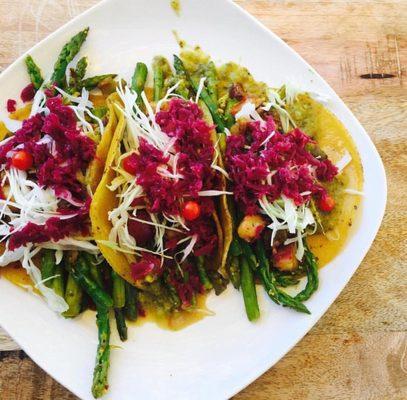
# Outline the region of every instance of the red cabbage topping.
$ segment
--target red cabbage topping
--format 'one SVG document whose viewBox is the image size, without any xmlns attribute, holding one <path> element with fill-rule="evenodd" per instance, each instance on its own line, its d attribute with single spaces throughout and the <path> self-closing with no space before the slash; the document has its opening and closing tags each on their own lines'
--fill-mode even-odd
<svg viewBox="0 0 407 400">
<path fill-rule="evenodd" d="M 75 232 L 85 232 L 87 213 L 89 198 L 85 187 L 77 177 L 84 173 L 95 154 L 95 143 L 78 129 L 75 113 L 71 108 L 63 104 L 62 97 L 58 96 L 47 100 L 46 105 L 51 112 L 47 115 L 37 114 L 24 121 L 21 127 L 12 138 L 0 146 L 0 164 L 10 169 L 12 152 L 16 147 L 26 149 L 33 157 L 33 167 L 34 171 L 30 170 L 30 177 L 37 180 L 39 185 L 44 188 L 52 188 L 61 201 L 61 207 L 66 208 L 68 213 L 78 214 L 76 218 L 60 220 L 56 217 L 48 220 L 45 226 L 38 226 L 31 223 L 22 229 L 13 233 L 10 242 L 10 246 L 18 247 L 26 243 L 37 243 L 52 239 L 57 240 Z"/>
<path fill-rule="evenodd" d="M 197 220 L 187 223 L 192 233 L 198 234 L 198 240 L 195 248 L 203 254 L 209 254 L 213 252 L 217 242 L 216 230 L 214 224 L 207 221 L 214 210 L 214 204 L 212 199 L 199 197 L 198 192 L 204 190 L 212 190 L 219 187 L 219 178 L 216 172 L 211 166 L 214 155 L 214 145 L 211 138 L 211 131 L 213 127 L 204 122 L 202 110 L 193 102 L 173 98 L 169 103 L 167 109 L 156 114 L 156 122 L 169 137 L 176 138 L 174 149 L 178 154 L 177 174 L 182 174 L 183 178 L 177 180 L 163 176 L 159 173 L 158 167 L 167 166 L 170 173 L 175 173 L 168 164 L 169 158 L 160 150 L 150 144 L 145 140 L 141 138 L 138 154 L 133 153 L 127 161 L 133 164 L 138 184 L 143 187 L 148 210 L 153 213 L 164 213 L 175 216 L 180 215 L 182 205 L 185 199 L 197 201 L 201 207 L 201 216 Z"/>
<path fill-rule="evenodd" d="M 33 100 L 36 91 L 34 85 L 31 83 L 25 87 L 22 91 L 20 95 L 21 100 L 26 103 L 32 100 Z"/>
<path fill-rule="evenodd" d="M 271 202 L 284 195 L 293 200 L 296 205 L 300 205 L 309 200 L 311 196 L 321 196 L 326 195 L 326 191 L 320 182 L 333 180 L 339 170 L 327 159 L 319 159 L 313 156 L 307 149 L 307 145 L 314 143 L 311 138 L 299 129 L 295 129 L 286 134 L 276 131 L 273 119 L 269 116 L 266 123 L 262 124 L 258 121 L 248 123 L 245 135 L 232 135 L 227 138 L 226 163 L 227 169 L 233 184 L 234 199 L 243 206 L 247 214 L 253 214 L 258 211 L 257 200 L 265 195 Z M 271 174 L 271 184 L 267 184 L 267 177 Z M 268 136 L 274 131 L 274 135 L 267 141 Z M 304 192 L 311 192 L 305 196 Z"/>
<path fill-rule="evenodd" d="M 8 112 L 11 113 L 16 111 L 16 104 L 17 104 L 15 100 L 11 99 L 8 99 L 7 102 L 6 107 Z"/>
<path fill-rule="evenodd" d="M 89 233 L 88 222 L 88 214 L 80 214 L 71 218 L 65 219 L 54 217 L 49 218 L 44 225 L 38 225 L 31 222 L 27 223 L 22 229 L 12 233 L 8 243 L 8 248 L 12 250 L 30 243 L 42 243 L 50 241 L 58 241 L 72 234 L 72 233 L 85 235 Z"/>
<path fill-rule="evenodd" d="M 162 271 L 161 259 L 151 253 L 143 252 L 140 260 L 131 264 L 130 266 L 133 279 L 136 280 L 144 280 L 148 276 L 155 278 L 161 275 Z"/>
</svg>

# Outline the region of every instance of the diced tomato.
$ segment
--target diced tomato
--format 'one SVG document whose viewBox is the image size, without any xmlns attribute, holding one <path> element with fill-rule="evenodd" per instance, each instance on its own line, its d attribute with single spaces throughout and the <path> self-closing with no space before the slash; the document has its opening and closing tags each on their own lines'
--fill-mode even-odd
<svg viewBox="0 0 407 400">
<path fill-rule="evenodd" d="M 197 202 L 193 201 L 187 201 L 184 205 L 182 211 L 182 216 L 183 216 L 185 220 L 190 221 L 196 220 L 200 216 L 201 212 L 201 208 L 199 204 Z"/>
<path fill-rule="evenodd" d="M 327 194 L 326 194 L 318 200 L 317 204 L 319 209 L 322 211 L 326 212 L 330 212 L 334 209 L 335 205 L 335 201 L 333 197 Z"/>
<path fill-rule="evenodd" d="M 20 150 L 13 154 L 11 162 L 12 166 L 20 170 L 24 171 L 28 170 L 32 167 L 33 163 L 33 158 L 31 154 L 28 151 L 24 150 Z"/>
</svg>

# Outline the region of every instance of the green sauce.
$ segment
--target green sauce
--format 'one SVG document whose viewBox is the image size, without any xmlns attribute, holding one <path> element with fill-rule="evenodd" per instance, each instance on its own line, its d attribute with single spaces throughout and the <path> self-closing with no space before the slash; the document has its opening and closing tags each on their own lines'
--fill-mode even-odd
<svg viewBox="0 0 407 400">
<path fill-rule="evenodd" d="M 180 15 L 181 9 L 180 0 L 171 0 L 171 7 L 178 16 Z"/>
</svg>

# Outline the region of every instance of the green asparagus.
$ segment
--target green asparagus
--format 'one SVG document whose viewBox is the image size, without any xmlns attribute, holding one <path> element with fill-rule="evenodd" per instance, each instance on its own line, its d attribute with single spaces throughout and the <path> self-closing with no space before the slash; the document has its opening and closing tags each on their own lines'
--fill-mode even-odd
<svg viewBox="0 0 407 400">
<path fill-rule="evenodd" d="M 305 301 L 309 299 L 313 293 L 317 290 L 319 285 L 318 270 L 317 262 L 313 253 L 309 249 L 305 244 L 304 265 L 305 269 L 306 267 L 307 279 L 307 283 L 305 288 L 299 293 L 296 295 L 295 299 L 299 301 Z"/>
<path fill-rule="evenodd" d="M 205 70 L 206 82 L 206 86 L 208 93 L 212 99 L 215 104 L 217 104 L 218 100 L 217 86 L 218 82 L 216 67 L 213 61 L 210 61 L 207 65 Z"/>
<path fill-rule="evenodd" d="M 164 90 L 166 81 L 172 74 L 171 69 L 168 62 L 166 58 L 159 56 L 154 58 L 152 68 L 153 68 L 154 82 L 154 101 L 156 102 L 164 97 Z"/>
<path fill-rule="evenodd" d="M 279 273 L 274 273 L 274 275 L 277 286 L 286 287 L 297 285 L 299 283 L 299 279 L 294 275 L 290 275 Z"/>
<path fill-rule="evenodd" d="M 227 267 L 228 272 L 230 280 L 235 288 L 238 289 L 240 288 L 241 277 L 240 274 L 239 257 L 237 256 L 232 256 L 228 258 Z"/>
<path fill-rule="evenodd" d="M 55 267 L 55 276 L 52 283 L 52 287 L 54 291 L 58 296 L 63 297 L 64 297 L 65 292 L 64 285 L 64 269 L 62 264 L 61 263 Z"/>
<path fill-rule="evenodd" d="M 209 270 L 207 273 L 216 295 L 220 295 L 227 288 L 228 280 L 227 280 L 217 271 L 213 270 Z"/>
<path fill-rule="evenodd" d="M 261 240 L 258 240 L 256 244 L 256 251 L 259 262 L 259 266 L 258 270 L 260 277 L 268 295 L 276 304 L 280 304 L 294 309 L 297 311 L 305 313 L 310 314 L 310 313 L 306 306 L 301 303 L 298 299 L 292 297 L 278 288 L 273 274 L 270 270 L 269 262 L 266 255 L 265 251 L 264 246 Z"/>
<path fill-rule="evenodd" d="M 63 313 L 64 317 L 71 318 L 75 317 L 80 314 L 81 310 L 81 306 L 83 297 L 83 292 L 80 286 L 73 277 L 71 271 L 68 276 L 66 285 L 65 294 L 64 298 L 68 305 L 69 309 Z"/>
<path fill-rule="evenodd" d="M 82 57 L 78 62 L 75 69 L 75 75 L 76 77 L 79 81 L 84 79 L 88 65 L 88 61 L 87 57 Z"/>
<path fill-rule="evenodd" d="M 108 376 L 110 349 L 110 334 L 109 311 L 107 308 L 103 307 L 97 309 L 96 319 L 98 330 L 98 336 L 99 342 L 97 350 L 96 363 L 94 370 L 92 393 L 95 398 L 100 398 L 105 394 L 108 388 L 108 384 L 107 380 Z"/>
<path fill-rule="evenodd" d="M 119 276 L 116 272 L 112 270 L 111 274 L 112 278 L 112 292 L 116 322 L 118 332 L 121 339 L 123 341 L 127 340 L 127 328 L 124 316 L 123 309 L 125 306 L 126 302 L 125 283 L 124 279 Z"/>
<path fill-rule="evenodd" d="M 235 122 L 235 118 L 231 111 L 232 111 L 233 107 L 238 103 L 238 100 L 230 98 L 229 98 L 226 104 L 226 106 L 224 114 L 224 118 L 226 127 L 229 129 L 233 126 Z"/>
<path fill-rule="evenodd" d="M 37 91 L 41 86 L 44 81 L 40 68 L 37 65 L 33 59 L 29 54 L 25 59 L 26 67 L 27 67 L 27 71 L 31 81 L 34 86 L 34 87 Z"/>
<path fill-rule="evenodd" d="M 54 71 L 51 78 L 51 82 L 59 86 L 64 83 L 65 77 L 66 69 L 68 65 L 74 58 L 78 53 L 82 45 L 86 39 L 89 29 L 88 27 L 71 38 L 69 42 L 65 44 L 60 53 L 56 63 L 55 62 Z"/>
<path fill-rule="evenodd" d="M 201 282 L 205 290 L 210 290 L 214 287 L 210 281 L 205 268 L 205 258 L 202 256 L 200 256 L 196 258 L 198 274 Z"/>
<path fill-rule="evenodd" d="M 217 103 L 213 101 L 213 100 L 207 89 L 204 87 L 201 92 L 201 98 L 209 109 L 212 115 L 214 121 L 217 127 L 217 132 L 224 132 L 225 126 L 222 118 L 218 111 Z M 197 93 L 199 85 L 199 82 L 192 78 L 186 69 L 182 61 L 178 56 L 174 55 L 174 66 L 177 71 L 183 71 L 187 79 L 190 83 L 195 93 Z"/>
<path fill-rule="evenodd" d="M 239 260 L 241 271 L 241 285 L 245 306 L 247 316 L 250 321 L 254 321 L 258 319 L 260 315 L 260 312 L 257 297 L 256 289 L 252 270 L 246 257 L 242 255 Z"/>
<path fill-rule="evenodd" d="M 126 302 L 124 310 L 125 311 L 125 315 L 128 320 L 133 321 L 137 320 L 138 315 L 137 298 L 137 289 L 129 283 L 125 281 Z"/>
<path fill-rule="evenodd" d="M 81 87 L 83 87 L 88 90 L 91 90 L 95 88 L 103 81 L 110 78 L 112 79 L 116 78 L 117 74 L 105 74 L 103 75 L 99 75 L 91 77 L 84 79 L 81 83 Z"/>
<path fill-rule="evenodd" d="M 125 317 L 124 309 L 122 308 L 115 308 L 114 311 L 116 323 L 116 327 L 120 337 L 121 341 L 126 341 L 128 337 L 128 332 Z"/>
<path fill-rule="evenodd" d="M 131 89 L 136 92 L 138 96 L 137 99 L 137 104 L 140 106 L 142 103 L 141 94 L 144 89 L 146 82 L 148 73 L 148 69 L 145 63 L 138 62 L 136 66 L 135 71 L 132 78 Z"/>
<path fill-rule="evenodd" d="M 56 267 L 55 260 L 55 254 L 53 250 L 45 249 L 44 249 L 42 254 L 41 265 L 41 275 L 45 285 L 48 287 L 52 287 L 53 277 L 54 279 Z"/>
<path fill-rule="evenodd" d="M 73 277 L 77 282 L 88 294 L 99 309 L 106 308 L 111 308 L 113 305 L 113 300 L 110 295 L 103 290 L 89 275 L 89 271 L 90 269 L 85 259 L 81 256 L 79 256 L 76 264 L 72 271 Z"/>
</svg>

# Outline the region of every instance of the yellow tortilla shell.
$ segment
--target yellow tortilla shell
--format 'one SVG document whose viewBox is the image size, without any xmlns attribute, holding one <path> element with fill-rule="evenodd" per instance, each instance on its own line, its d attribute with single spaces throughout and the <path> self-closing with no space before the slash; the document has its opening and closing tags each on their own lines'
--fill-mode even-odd
<svg viewBox="0 0 407 400">
<path fill-rule="evenodd" d="M 96 154 L 94 159 L 91 163 L 88 169 L 86 179 L 91 188 L 92 192 L 94 193 L 99 183 L 102 178 L 106 163 L 108 153 L 110 148 L 111 142 L 117 126 L 118 119 L 116 114 L 114 105 L 118 98 L 118 95 L 115 93 L 108 97 L 106 101 L 108 109 L 109 114 L 109 118 L 108 123 L 105 128 L 104 133 L 98 145 L 96 150 Z"/>
<path fill-rule="evenodd" d="M 108 186 L 116 176 L 116 174 L 112 167 L 114 162 L 117 157 L 120 150 L 120 146 L 126 126 L 125 116 L 121 113 L 118 117 L 118 123 L 111 142 L 107 157 L 103 175 L 94 195 L 90 209 L 90 214 L 93 236 L 106 260 L 116 273 L 118 273 L 122 278 L 131 283 L 135 284 L 131 274 L 130 263 L 124 254 L 105 245 L 100 242 L 108 240 L 112 225 L 108 218 L 108 213 L 119 205 L 119 201 L 115 192 L 108 189 Z"/>
<path fill-rule="evenodd" d="M 214 220 L 217 228 L 218 238 L 218 246 L 217 263 L 218 269 L 222 276 L 227 277 L 226 265 L 229 248 L 233 238 L 233 223 L 227 202 L 227 195 L 221 195 L 219 205 L 220 222 L 217 214 L 214 215 Z M 218 135 L 214 128 L 211 133 L 211 138 L 216 147 L 219 154 L 218 161 L 219 166 L 224 169 L 224 166 L 221 154 L 221 150 L 218 141 Z M 206 105 L 200 99 L 199 103 L 200 107 L 203 111 L 205 121 L 210 125 L 214 125 L 213 119 Z M 226 177 L 221 174 L 221 190 L 226 190 L 227 186 Z"/>
</svg>

